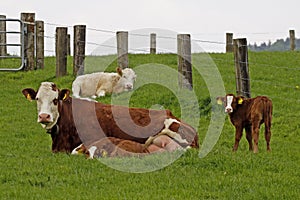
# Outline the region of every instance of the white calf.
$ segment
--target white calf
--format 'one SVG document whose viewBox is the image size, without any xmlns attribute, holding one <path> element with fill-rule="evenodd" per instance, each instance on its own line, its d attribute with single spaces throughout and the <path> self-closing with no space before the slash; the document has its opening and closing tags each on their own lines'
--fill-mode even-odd
<svg viewBox="0 0 300 200">
<path fill-rule="evenodd" d="M 82 97 L 90 97 L 94 98 L 104 96 L 108 93 L 119 93 L 133 89 L 133 85 L 136 78 L 136 74 L 132 69 L 128 68 L 122 69 L 118 67 L 116 71 L 118 73 L 110 73 L 100 72 L 79 76 L 73 81 L 72 88 L 73 96 L 77 98 Z"/>
</svg>

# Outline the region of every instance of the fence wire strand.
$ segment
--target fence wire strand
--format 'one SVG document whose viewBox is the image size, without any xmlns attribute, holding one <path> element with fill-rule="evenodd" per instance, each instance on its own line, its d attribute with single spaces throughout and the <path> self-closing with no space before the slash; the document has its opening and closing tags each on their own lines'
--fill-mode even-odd
<svg viewBox="0 0 300 200">
<path fill-rule="evenodd" d="M 255 62 L 251 62 L 251 58 L 248 62 L 239 62 L 242 64 L 247 64 L 253 66 L 260 67 L 258 66 L 267 67 L 271 69 L 282 70 L 300 71 L 300 67 L 278 66 L 276 66 L 264 63 Z M 254 84 L 258 83 L 269 85 L 274 87 L 287 88 L 292 89 L 296 87 L 286 84 L 275 82 L 256 79 L 250 78 L 240 78 L 240 80 L 245 81 L 249 81 Z M 195 38 L 190 40 L 191 42 L 212 44 L 225 45 L 225 42 L 205 40 Z M 86 28 L 86 30 L 91 31 L 98 32 L 114 36 L 117 32 L 116 31 L 94 28 Z M 118 47 L 114 45 L 102 44 L 95 42 L 88 41 L 86 44 L 89 45 L 115 49 L 117 50 Z M 145 48 L 128 48 L 128 51 L 132 53 L 138 52 L 141 53 L 150 53 L 150 42 L 149 47 Z M 234 70 L 234 59 L 230 60 L 226 59 L 219 58 L 213 59 L 213 61 L 221 62 L 225 62 L 228 64 L 222 67 L 231 66 Z M 174 42 L 179 39 L 177 37 L 167 36 L 160 35 L 156 34 L 156 39 L 160 39 L 175 40 Z M 129 33 L 129 31 L 128 35 L 131 36 L 150 38 L 150 34 Z M 52 23 L 46 23 L 44 24 L 52 26 L 56 26 L 73 27 L 67 25 Z M 168 50 L 161 48 L 156 47 L 157 51 L 161 51 L 171 53 L 175 53 Z M 228 79 L 232 80 L 232 78 L 236 78 L 234 75 L 232 76 L 222 76 L 223 79 Z M 271 33 L 265 32 L 259 33 L 246 33 L 249 34 L 266 35 Z M 45 35 L 44 37 L 48 39 L 55 39 L 55 35 L 53 36 Z M 248 47 L 248 45 L 239 45 L 238 48 Z M 56 51 L 47 49 L 45 52 L 54 52 Z M 191 73 L 186 71 L 183 73 Z M 244 33 L 236 33 L 239 34 L 246 34 Z M 193 35 L 200 35 L 198 34 L 190 34 Z M 183 42 L 186 39 L 182 39 Z M 210 76 L 214 76 L 211 73 Z M 251 67 L 248 68 L 251 70 Z M 80 41 L 83 42 L 85 41 Z"/>
</svg>

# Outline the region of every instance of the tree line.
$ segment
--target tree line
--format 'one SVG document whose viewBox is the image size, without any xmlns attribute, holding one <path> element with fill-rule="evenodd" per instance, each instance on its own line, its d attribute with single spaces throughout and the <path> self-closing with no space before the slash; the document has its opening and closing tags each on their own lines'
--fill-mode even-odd
<svg viewBox="0 0 300 200">
<path fill-rule="evenodd" d="M 264 42 L 259 45 L 256 44 L 258 43 L 250 44 L 248 45 L 248 49 L 252 51 L 286 51 L 290 50 L 290 38 L 286 38 L 285 40 L 283 39 L 277 39 L 273 44 L 269 39 L 268 43 Z M 295 41 L 296 45 L 296 50 L 300 50 L 300 39 L 296 39 Z"/>
</svg>

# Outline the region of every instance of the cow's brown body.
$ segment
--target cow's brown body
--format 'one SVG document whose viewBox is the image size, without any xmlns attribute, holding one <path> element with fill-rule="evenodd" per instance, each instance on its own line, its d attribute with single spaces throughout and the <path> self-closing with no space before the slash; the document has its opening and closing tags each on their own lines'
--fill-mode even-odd
<svg viewBox="0 0 300 200">
<path fill-rule="evenodd" d="M 168 110 L 152 110 L 140 108 L 130 108 L 122 106 L 117 106 L 105 104 L 86 101 L 69 97 L 68 99 L 59 103 L 59 108 L 61 109 L 60 116 L 58 123 L 61 134 L 57 136 L 52 134 L 52 138 L 60 136 L 61 138 L 56 141 L 64 141 L 67 134 L 69 138 L 65 143 L 72 144 L 79 132 L 81 141 L 87 146 L 96 141 L 105 137 L 112 137 L 130 140 L 144 144 L 148 138 L 161 132 L 164 127 L 164 119 L 171 118 L 180 121 Z M 188 130 L 180 135 L 186 139 L 192 147 L 198 147 L 198 140 L 197 135 L 194 129 L 183 122 L 180 128 Z M 63 147 L 68 147 L 68 145 L 58 143 L 53 140 L 53 151 L 64 151 Z M 77 142 L 70 146 L 70 148 L 66 148 L 65 151 L 70 152 L 79 145 Z M 170 130 L 177 132 L 179 128 L 171 125 Z M 67 133 L 63 133 L 66 129 Z M 73 109 L 77 111 L 72 112 Z M 73 134 L 75 138 L 71 137 Z M 62 113 L 66 111 L 68 113 Z"/>
<path fill-rule="evenodd" d="M 264 96 L 258 96 L 254 98 L 235 97 L 234 95 L 230 94 L 223 98 L 222 99 L 226 106 L 227 104 L 227 100 L 228 96 L 232 96 L 232 100 L 231 107 L 226 107 L 225 110 L 229 115 L 231 123 L 235 126 L 236 131 L 235 136 L 235 143 L 233 149 L 235 152 L 238 148 L 239 142 L 242 136 L 243 128 L 246 132 L 246 137 L 249 144 L 249 150 L 253 150 L 254 153 L 258 152 L 258 147 L 259 131 L 260 127 L 264 122 L 265 128 L 265 137 L 267 145 L 267 150 L 270 151 L 271 126 L 272 114 L 272 101 L 268 97 Z M 254 146 L 252 141 L 252 140 L 254 141 Z"/>
<path fill-rule="evenodd" d="M 199 148 L 197 131 L 190 126 L 176 118 L 169 110 L 152 110 L 140 108 L 130 108 L 122 106 L 104 104 L 80 99 L 72 98 L 69 95 L 69 90 L 65 90 L 59 91 L 53 86 L 49 86 L 52 87 L 51 92 L 58 91 L 58 93 L 57 99 L 53 99 L 54 105 L 52 105 L 52 110 L 57 106 L 59 116 L 56 123 L 49 128 L 46 127 L 51 114 L 39 113 L 39 122 L 45 126 L 47 130 L 51 135 L 52 139 L 52 152 L 66 152 L 70 153 L 73 149 L 77 147 L 82 143 L 86 146 L 88 146 L 94 142 L 106 137 L 111 137 L 134 141 L 143 144 L 150 136 L 154 136 L 161 132 L 165 127 L 164 123 L 166 119 L 175 119 L 180 122 L 180 126 L 170 125 L 169 130 L 176 132 L 192 147 Z M 37 93 L 31 88 L 23 89 L 23 93 L 27 98 L 39 100 L 36 97 Z M 44 84 L 48 87 L 48 85 L 54 84 L 48 82 Z M 187 144 L 182 144 L 182 146 L 187 146 Z"/>
</svg>

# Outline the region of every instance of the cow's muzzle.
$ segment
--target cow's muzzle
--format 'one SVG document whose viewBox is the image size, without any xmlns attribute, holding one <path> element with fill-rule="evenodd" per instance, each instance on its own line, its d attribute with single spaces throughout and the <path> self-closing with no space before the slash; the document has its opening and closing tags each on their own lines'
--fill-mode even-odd
<svg viewBox="0 0 300 200">
<path fill-rule="evenodd" d="M 232 113 L 233 111 L 233 109 L 231 108 L 225 108 L 225 112 L 228 113 Z"/>
<path fill-rule="evenodd" d="M 43 124 L 47 124 L 53 122 L 53 120 L 51 118 L 50 114 L 42 113 L 43 114 L 39 114 L 38 118 L 38 122 Z"/>
<path fill-rule="evenodd" d="M 126 84 L 125 87 L 125 89 L 130 90 L 134 89 L 133 88 L 133 85 L 131 84 Z"/>
</svg>

